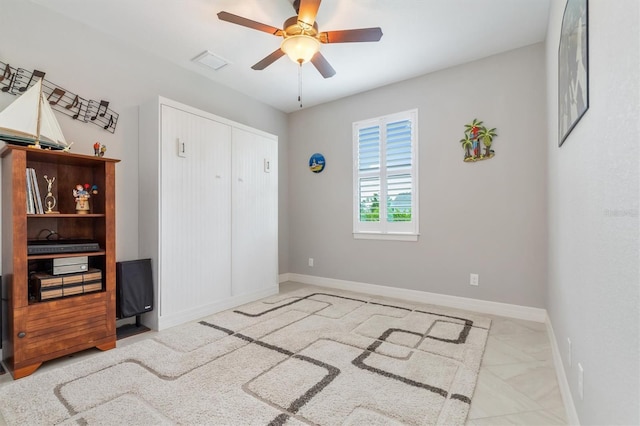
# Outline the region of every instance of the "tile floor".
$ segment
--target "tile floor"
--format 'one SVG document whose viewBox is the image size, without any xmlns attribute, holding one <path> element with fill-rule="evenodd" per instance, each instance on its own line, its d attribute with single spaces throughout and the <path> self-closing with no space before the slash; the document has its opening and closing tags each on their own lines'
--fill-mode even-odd
<svg viewBox="0 0 640 426">
<path fill-rule="evenodd" d="M 493 319 L 482 364 L 468 419 L 468 425 L 567 425 L 565 410 L 556 376 L 549 339 L 545 324 L 490 315 L 486 315 Z"/>
<path fill-rule="evenodd" d="M 486 425 L 567 425 L 564 407 L 556 377 L 550 345 L 545 324 L 491 315 L 484 315 L 493 319 L 484 356 L 470 410 L 467 425 L 473 426 Z M 95 348 L 76 354 L 45 363 L 33 374 L 38 374 L 98 353 Z M 119 347 L 152 337 L 156 332 L 151 331 L 118 341 Z M 280 283 L 280 292 L 284 293 L 304 287 L 315 288 L 292 282 Z M 13 381 L 9 373 L 0 376 L 0 387 Z M 7 425 L 0 415 L 0 426 Z M 323 288 L 315 287 L 321 292 Z"/>
</svg>

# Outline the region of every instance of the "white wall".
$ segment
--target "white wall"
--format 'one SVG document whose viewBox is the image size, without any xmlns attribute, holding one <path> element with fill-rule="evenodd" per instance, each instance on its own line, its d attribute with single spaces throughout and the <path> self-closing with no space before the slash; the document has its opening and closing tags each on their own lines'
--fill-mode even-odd
<svg viewBox="0 0 640 426">
<path fill-rule="evenodd" d="M 94 125 L 75 122 L 69 117 L 56 113 L 66 139 L 75 142 L 71 151 L 93 155 L 92 143 L 99 141 L 107 146 L 106 156 L 123 160 L 116 166 L 117 182 L 117 261 L 138 258 L 138 164 L 138 105 L 160 95 L 276 135 L 279 139 L 281 187 L 279 192 L 280 268 L 282 272 L 288 272 L 287 163 L 287 115 L 275 109 L 200 76 L 138 50 L 42 7 L 23 0 L 0 0 L 0 60 L 15 67 L 45 71 L 47 80 L 89 99 L 110 101 L 110 107 L 121 115 L 114 135 Z M 11 95 L 0 92 L 0 110 L 15 98 Z"/>
<path fill-rule="evenodd" d="M 638 202 L 639 198 L 640 72 L 640 3 L 636 0 L 589 0 L 589 110 L 559 149 L 557 133 L 557 74 L 559 37 L 565 1 L 552 2 L 547 40 L 549 192 L 549 270 L 547 307 L 561 353 L 566 354 L 568 337 L 573 347 L 573 366 L 569 366 L 564 355 L 564 366 L 581 425 L 640 424 L 640 360 L 639 319 L 640 307 Z M 584 401 L 578 395 L 577 362 L 584 368 Z"/>
<path fill-rule="evenodd" d="M 537 307 L 544 307 L 546 272 L 546 134 L 544 45 L 537 44 L 290 114 L 289 136 L 290 140 L 290 272 Z M 420 216 L 420 237 L 418 242 L 354 240 L 352 234 L 352 122 L 413 108 L 419 108 Z M 494 140 L 495 158 L 476 163 L 464 163 L 460 140 L 463 136 L 464 125 L 477 117 L 496 129 L 499 136 Z M 326 159 L 325 171 L 317 175 L 308 170 L 308 158 L 315 152 L 323 153 Z M 469 273 L 480 274 L 480 286 L 469 286 Z M 308 257 L 314 258 L 315 267 L 308 267 Z"/>
</svg>

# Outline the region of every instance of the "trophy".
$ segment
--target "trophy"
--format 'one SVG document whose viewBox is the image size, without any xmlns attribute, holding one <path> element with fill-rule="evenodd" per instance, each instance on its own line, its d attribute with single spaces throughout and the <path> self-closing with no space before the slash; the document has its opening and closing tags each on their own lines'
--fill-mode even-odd
<svg viewBox="0 0 640 426">
<path fill-rule="evenodd" d="M 56 205 L 56 200 L 52 193 L 52 187 L 55 180 L 55 177 L 50 178 L 46 175 L 44 175 L 44 179 L 46 180 L 47 184 L 47 194 L 44 200 L 46 208 L 45 214 L 60 213 L 57 211 L 52 210 Z"/>
</svg>

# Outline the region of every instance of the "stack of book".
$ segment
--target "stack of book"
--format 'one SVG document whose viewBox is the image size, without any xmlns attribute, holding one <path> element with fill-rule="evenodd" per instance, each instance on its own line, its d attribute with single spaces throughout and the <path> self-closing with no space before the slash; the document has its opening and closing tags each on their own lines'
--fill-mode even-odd
<svg viewBox="0 0 640 426">
<path fill-rule="evenodd" d="M 27 193 L 27 214 L 44 214 L 42 198 L 39 189 L 36 173 L 33 168 L 27 168 L 26 171 Z"/>
</svg>

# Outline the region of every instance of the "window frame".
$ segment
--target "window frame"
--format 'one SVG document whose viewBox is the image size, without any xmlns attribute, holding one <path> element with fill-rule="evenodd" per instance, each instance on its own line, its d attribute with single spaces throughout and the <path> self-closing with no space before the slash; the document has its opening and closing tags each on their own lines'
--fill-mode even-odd
<svg viewBox="0 0 640 426">
<path fill-rule="evenodd" d="M 353 239 L 371 239 L 409 241 L 417 241 L 419 234 L 419 208 L 418 125 L 418 109 L 414 109 L 358 121 L 352 124 L 353 174 L 353 194 Z M 410 121 L 411 125 L 411 166 L 407 168 L 387 170 L 386 158 L 387 136 L 387 124 L 405 120 Z M 387 180 L 392 177 L 407 174 L 411 175 L 411 221 L 401 222 L 389 222 L 387 215 Z M 377 126 L 380 132 L 379 155 L 380 165 L 377 171 L 370 171 L 360 172 L 359 165 L 360 129 L 364 129 Z M 378 178 L 380 182 L 379 201 L 380 208 L 379 221 L 375 222 L 360 222 L 361 206 L 360 179 Z"/>
</svg>

